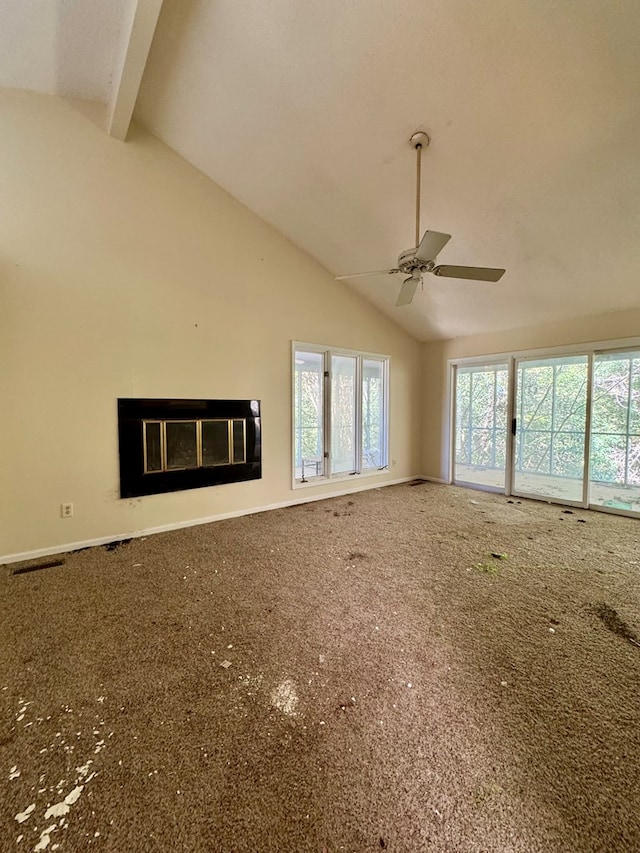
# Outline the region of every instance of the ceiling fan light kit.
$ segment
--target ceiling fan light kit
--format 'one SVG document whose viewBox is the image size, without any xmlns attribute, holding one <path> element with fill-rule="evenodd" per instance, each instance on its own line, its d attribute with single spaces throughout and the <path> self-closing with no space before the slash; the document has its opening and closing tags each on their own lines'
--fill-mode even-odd
<svg viewBox="0 0 640 853">
<path fill-rule="evenodd" d="M 430 144 L 429 135 L 422 131 L 416 131 L 410 138 L 410 144 L 416 151 L 416 212 L 415 247 L 403 251 L 398 258 L 397 267 L 391 269 L 336 276 L 336 280 L 341 280 L 378 275 L 403 273 L 409 276 L 404 280 L 395 307 L 401 307 L 412 302 L 418 286 L 422 284 L 424 273 L 431 273 L 437 276 L 469 280 L 495 282 L 499 281 L 506 270 L 495 268 L 486 268 L 452 265 L 436 265 L 435 261 L 438 254 L 451 239 L 451 235 L 427 230 L 420 240 L 420 220 L 421 162 L 422 150 Z"/>
</svg>

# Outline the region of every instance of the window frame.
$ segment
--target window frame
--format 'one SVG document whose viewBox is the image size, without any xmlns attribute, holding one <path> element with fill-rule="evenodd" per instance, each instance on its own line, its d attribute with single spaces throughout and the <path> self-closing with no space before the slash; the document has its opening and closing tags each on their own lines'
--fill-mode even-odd
<svg viewBox="0 0 640 853">
<path fill-rule="evenodd" d="M 389 413 L 390 356 L 382 354 L 296 341 L 291 342 L 291 406 L 292 442 L 291 453 L 292 475 L 292 488 L 306 488 L 356 477 L 366 477 L 378 475 L 389 469 L 389 448 L 390 444 Z M 296 408 L 295 403 L 296 381 L 296 354 L 300 352 L 314 353 L 322 356 L 323 384 L 322 451 L 322 472 L 307 480 L 296 476 Z M 347 472 L 332 473 L 332 449 L 331 445 L 332 411 L 332 360 L 334 356 L 344 356 L 356 359 L 355 382 L 356 386 L 355 403 L 355 446 L 356 470 Z M 383 452 L 382 465 L 368 468 L 363 467 L 363 364 L 365 360 L 379 361 L 382 366 L 383 391 L 381 400 L 382 412 L 381 425 Z"/>
</svg>

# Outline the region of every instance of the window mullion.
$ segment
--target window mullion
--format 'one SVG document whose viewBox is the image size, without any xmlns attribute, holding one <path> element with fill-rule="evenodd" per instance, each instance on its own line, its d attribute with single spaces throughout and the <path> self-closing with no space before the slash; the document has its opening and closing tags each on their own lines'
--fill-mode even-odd
<svg viewBox="0 0 640 853">
<path fill-rule="evenodd" d="M 520 425 L 516 419 L 517 415 L 517 361 L 512 355 L 508 360 L 507 387 L 507 412 L 505 454 L 505 495 L 510 496 L 512 492 L 514 473 L 516 462 L 515 458 L 516 436 L 513 427 L 515 422 L 516 427 Z"/>
<path fill-rule="evenodd" d="M 593 396 L 594 374 L 595 370 L 593 353 L 589 353 L 587 357 L 587 382 L 585 408 L 584 445 L 583 466 L 583 486 L 582 499 L 583 507 L 588 508 L 590 501 L 591 457 L 591 439 Z"/>
<path fill-rule="evenodd" d="M 380 456 L 377 468 L 381 470 L 388 467 L 389 447 L 389 360 L 383 360 L 382 365 L 382 386 L 380 390 L 380 411 L 381 415 L 380 430 Z"/>
<path fill-rule="evenodd" d="M 631 404 L 631 395 L 633 376 L 633 358 L 629 358 L 628 382 L 627 395 L 626 427 L 625 456 L 624 485 L 628 487 L 628 473 L 629 465 L 630 443 L 630 426 Z"/>
<path fill-rule="evenodd" d="M 363 360 L 362 356 L 358 356 L 356 360 L 355 393 L 355 422 L 354 426 L 355 430 L 355 473 L 360 475 L 362 468 L 362 433 L 363 429 L 362 418 L 362 401 L 363 391 L 362 387 L 363 381 Z"/>
<path fill-rule="evenodd" d="M 331 368 L 331 350 L 326 350 L 323 356 L 323 455 L 323 475 L 327 477 L 332 477 L 332 453 L 331 440 L 332 418 L 331 408 L 332 404 L 331 383 L 332 379 Z"/>
</svg>

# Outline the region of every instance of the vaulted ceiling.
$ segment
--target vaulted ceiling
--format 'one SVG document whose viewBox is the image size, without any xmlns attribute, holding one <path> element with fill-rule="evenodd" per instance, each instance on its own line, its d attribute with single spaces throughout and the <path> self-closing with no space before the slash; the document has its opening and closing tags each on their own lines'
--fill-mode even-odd
<svg viewBox="0 0 640 853">
<path fill-rule="evenodd" d="M 278 0 L 1 0 L 0 84 L 110 103 L 127 72 L 134 80 L 130 106 L 138 121 L 335 274 L 392 267 L 401 251 L 414 244 L 415 156 L 407 141 L 415 129 L 427 130 L 433 142 L 424 153 L 422 226 L 454 235 L 439 257 L 439 262 L 506 267 L 507 273 L 497 285 L 428 277 L 411 306 L 394 308 L 401 276 L 374 276 L 349 283 L 421 340 L 492 331 L 640 306 L 640 230 L 640 48 L 640 4 L 630 0 L 610 4 L 597 0 L 445 0 L 324 0 L 320 3 Z M 153 7 L 144 50 L 131 48 L 132 19 L 144 6 Z"/>
</svg>

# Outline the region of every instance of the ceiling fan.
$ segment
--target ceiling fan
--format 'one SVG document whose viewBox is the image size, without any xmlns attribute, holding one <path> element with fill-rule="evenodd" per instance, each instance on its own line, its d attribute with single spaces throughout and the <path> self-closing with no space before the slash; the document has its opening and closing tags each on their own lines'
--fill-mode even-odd
<svg viewBox="0 0 640 853">
<path fill-rule="evenodd" d="M 395 307 L 403 306 L 412 303 L 418 285 L 422 284 L 424 273 L 431 273 L 438 276 L 479 281 L 497 282 L 506 273 L 504 269 L 446 265 L 435 265 L 436 257 L 452 237 L 451 235 L 427 230 L 420 240 L 420 202 L 421 160 L 422 148 L 428 146 L 430 140 L 427 134 L 421 131 L 413 134 L 410 139 L 410 143 L 417 151 L 416 200 L 416 247 L 403 251 L 398 258 L 397 267 L 392 269 L 336 276 L 336 280 L 341 280 L 376 275 L 404 273 L 410 276 L 403 281 Z"/>
</svg>

